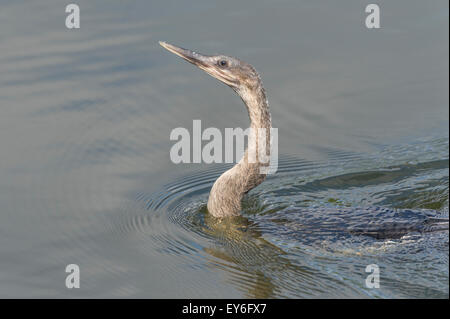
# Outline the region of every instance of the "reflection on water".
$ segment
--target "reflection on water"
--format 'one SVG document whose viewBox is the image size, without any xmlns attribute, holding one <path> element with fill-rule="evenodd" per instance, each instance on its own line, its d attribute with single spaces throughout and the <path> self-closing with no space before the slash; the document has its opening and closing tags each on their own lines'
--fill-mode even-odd
<svg viewBox="0 0 450 319">
<path fill-rule="evenodd" d="M 171 1 L 134 1 L 130 3 L 78 0 L 81 11 L 81 29 L 66 30 L 64 4 L 57 0 L 27 1 L 2 2 L 0 18 L 0 297 L 183 297 L 187 298 L 286 297 L 448 297 L 448 232 L 444 220 L 448 214 L 448 1 L 428 3 L 405 1 L 381 2 L 382 29 L 369 31 L 364 27 L 364 8 L 353 3 L 281 1 L 192 1 L 188 7 Z M 280 170 L 246 197 L 242 218 L 220 223 L 207 215 L 205 205 L 211 184 L 229 165 L 175 165 L 168 160 L 171 146 L 170 131 L 177 127 L 191 128 L 193 119 L 201 119 L 206 127 L 248 127 L 247 112 L 233 92 L 201 72 L 163 52 L 157 40 L 165 40 L 204 52 L 230 54 L 250 63 L 260 72 L 267 90 L 274 126 L 279 129 Z M 81 267 L 81 289 L 65 289 L 65 266 L 74 262 Z M 378 263 L 381 270 L 381 289 L 367 289 L 364 285 L 366 264 Z"/>
</svg>

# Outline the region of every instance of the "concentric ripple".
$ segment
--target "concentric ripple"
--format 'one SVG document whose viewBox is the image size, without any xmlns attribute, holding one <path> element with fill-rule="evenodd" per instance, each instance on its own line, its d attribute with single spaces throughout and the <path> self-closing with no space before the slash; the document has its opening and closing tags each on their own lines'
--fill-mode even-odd
<svg viewBox="0 0 450 319">
<path fill-rule="evenodd" d="M 243 202 L 243 216 L 229 220 L 217 220 L 207 213 L 206 204 L 210 187 L 217 177 L 229 167 L 225 165 L 214 166 L 207 170 L 198 171 L 166 185 L 161 191 L 152 194 L 138 193 L 126 221 L 122 220 L 122 231 L 137 233 L 149 244 L 149 251 L 154 250 L 180 258 L 190 267 L 225 272 L 227 283 L 242 291 L 245 297 L 329 297 L 338 295 L 346 297 L 376 296 L 380 297 L 423 296 L 448 297 L 448 159 L 436 159 L 444 153 L 435 152 L 432 157 L 427 153 L 412 160 L 404 157 L 399 161 L 385 157 L 386 150 L 382 149 L 380 153 L 369 156 L 331 151 L 327 162 L 309 162 L 290 156 L 280 158 L 278 173 L 250 193 Z M 375 263 L 381 267 L 387 283 L 379 290 L 367 290 L 364 285 L 366 266 Z M 446 144 L 437 139 L 432 145 L 439 150 L 445 149 Z M 408 146 L 402 146 L 402 154 L 407 153 Z"/>
</svg>

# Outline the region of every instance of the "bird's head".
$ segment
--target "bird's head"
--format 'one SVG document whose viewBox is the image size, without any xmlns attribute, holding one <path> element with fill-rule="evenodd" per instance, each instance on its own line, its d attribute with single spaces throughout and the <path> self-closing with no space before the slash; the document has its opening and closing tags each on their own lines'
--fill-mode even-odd
<svg viewBox="0 0 450 319">
<path fill-rule="evenodd" d="M 260 84 L 261 80 L 259 75 L 251 65 L 233 57 L 222 55 L 212 55 L 214 56 L 203 55 L 193 51 L 172 45 L 165 42 L 159 42 L 162 47 L 200 68 L 213 77 L 228 85 L 235 90 L 238 91 L 249 89 L 253 89 Z"/>
</svg>

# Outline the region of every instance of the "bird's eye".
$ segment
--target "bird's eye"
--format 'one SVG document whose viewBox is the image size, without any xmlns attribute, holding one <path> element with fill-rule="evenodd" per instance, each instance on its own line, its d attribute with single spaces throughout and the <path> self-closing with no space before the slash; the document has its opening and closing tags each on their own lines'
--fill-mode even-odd
<svg viewBox="0 0 450 319">
<path fill-rule="evenodd" d="M 219 60 L 218 62 L 219 66 L 224 67 L 226 67 L 228 64 L 229 63 L 225 60 Z"/>
</svg>

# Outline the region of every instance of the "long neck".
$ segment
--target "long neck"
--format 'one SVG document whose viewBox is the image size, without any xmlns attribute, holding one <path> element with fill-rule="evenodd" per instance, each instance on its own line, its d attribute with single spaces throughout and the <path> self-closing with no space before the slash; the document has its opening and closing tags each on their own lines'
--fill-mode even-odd
<svg viewBox="0 0 450 319">
<path fill-rule="evenodd" d="M 252 89 L 245 88 L 235 91 L 239 94 L 247 108 L 250 120 L 250 133 L 248 139 L 248 148 L 245 152 L 243 157 L 235 166 L 224 173 L 216 180 L 211 190 L 208 202 L 208 210 L 213 216 L 218 217 L 235 216 L 240 214 L 241 208 L 241 200 L 246 193 L 264 181 L 266 175 L 263 168 L 269 167 L 270 147 L 270 139 L 271 117 L 264 89 L 260 82 L 256 87 Z"/>
</svg>

